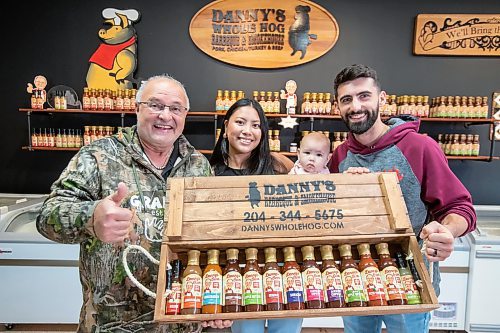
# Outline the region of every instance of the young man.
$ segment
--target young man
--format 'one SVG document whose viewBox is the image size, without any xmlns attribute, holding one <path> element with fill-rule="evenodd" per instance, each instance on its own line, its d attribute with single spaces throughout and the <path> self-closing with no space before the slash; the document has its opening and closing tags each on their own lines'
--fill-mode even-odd
<svg viewBox="0 0 500 333">
<path fill-rule="evenodd" d="M 375 70 L 363 65 L 352 65 L 344 69 L 335 77 L 334 88 L 342 118 L 350 131 L 347 141 L 338 147 L 334 153 L 330 169 L 333 172 L 345 172 L 356 173 L 390 171 L 397 172 L 413 229 L 416 235 L 427 242 L 426 256 L 429 262 L 434 262 L 433 285 L 438 295 L 440 282 L 438 262 L 447 259 L 453 250 L 454 239 L 475 230 L 476 216 L 469 193 L 449 168 L 445 157 L 438 145 L 433 139 L 418 133 L 419 120 L 412 117 L 391 118 L 387 123 L 382 122 L 378 110 L 385 103 L 386 93 L 382 90 Z M 373 316 L 344 317 L 345 332 L 351 333 L 358 332 L 368 333 L 381 331 L 382 320 L 390 332 L 404 333 L 427 332 L 430 317 L 429 313 L 416 314 Z"/>
<path fill-rule="evenodd" d="M 116 135 L 96 141 L 80 149 L 60 176 L 52 185 L 50 197 L 45 201 L 37 221 L 37 228 L 42 235 L 59 243 L 80 243 L 80 276 L 83 292 L 83 301 L 78 332 L 109 332 L 113 331 L 146 332 L 198 332 L 202 328 L 196 323 L 191 323 L 160 326 L 153 321 L 155 300 L 127 281 L 121 261 L 124 242 L 131 241 L 146 247 L 153 257 L 159 258 L 163 232 L 167 223 L 164 213 L 167 177 L 191 177 L 212 175 L 208 160 L 192 146 L 182 134 L 189 105 L 189 99 L 182 84 L 168 75 L 154 76 L 143 83 L 137 94 L 137 125 L 123 130 L 123 137 Z M 141 255 L 134 254 L 128 257 L 129 266 L 137 279 L 150 290 L 156 290 L 158 267 Z M 203 323 L 217 327 L 228 326 L 230 322 Z"/>
</svg>

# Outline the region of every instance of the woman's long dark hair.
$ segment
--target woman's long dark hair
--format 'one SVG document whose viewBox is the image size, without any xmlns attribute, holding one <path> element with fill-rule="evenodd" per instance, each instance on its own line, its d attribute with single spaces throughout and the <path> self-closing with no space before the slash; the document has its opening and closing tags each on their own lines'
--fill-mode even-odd
<svg viewBox="0 0 500 333">
<path fill-rule="evenodd" d="M 259 144 L 251 153 L 247 163 L 247 168 L 248 174 L 255 174 L 259 175 L 270 174 L 274 174 L 273 165 L 273 159 L 270 153 L 268 134 L 269 125 L 268 124 L 267 119 L 261 106 L 257 101 L 248 98 L 244 98 L 235 102 L 228 110 L 224 118 L 224 122 L 229 120 L 231 118 L 235 111 L 244 106 L 250 106 L 257 111 L 260 121 L 261 138 Z M 215 168 L 228 165 L 229 157 L 229 144 L 228 139 L 224 137 L 225 131 L 225 126 L 222 126 L 220 135 L 216 144 L 212 155 L 210 159 L 210 164 Z"/>
</svg>

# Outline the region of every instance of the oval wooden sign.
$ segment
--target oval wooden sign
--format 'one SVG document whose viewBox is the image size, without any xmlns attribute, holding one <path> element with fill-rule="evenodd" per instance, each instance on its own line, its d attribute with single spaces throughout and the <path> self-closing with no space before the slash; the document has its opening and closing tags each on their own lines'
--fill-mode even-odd
<svg viewBox="0 0 500 333">
<path fill-rule="evenodd" d="M 330 13 L 320 6 L 310 1 L 303 0 L 297 1 L 263 0 L 219 0 L 211 3 L 202 8 L 192 19 L 190 25 L 190 36 L 197 47 L 210 56 L 218 60 L 238 66 L 256 68 L 280 68 L 294 66 L 309 62 L 322 56 L 334 46 L 339 36 L 339 29 L 336 20 Z"/>
</svg>

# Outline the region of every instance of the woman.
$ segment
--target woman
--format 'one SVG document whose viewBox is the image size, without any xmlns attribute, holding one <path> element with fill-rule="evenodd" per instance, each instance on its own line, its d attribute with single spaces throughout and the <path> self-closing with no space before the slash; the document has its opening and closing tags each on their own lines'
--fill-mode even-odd
<svg viewBox="0 0 500 333">
<path fill-rule="evenodd" d="M 239 100 L 232 105 L 225 115 L 223 126 L 218 140 L 215 146 L 210 162 L 217 176 L 259 175 L 286 174 L 290 171 L 293 166 L 293 162 L 285 156 L 275 152 L 270 152 L 268 136 L 268 123 L 262 108 L 259 103 L 253 100 L 244 98 Z"/>
<path fill-rule="evenodd" d="M 232 105 L 226 114 L 220 136 L 216 144 L 210 162 L 217 176 L 260 175 L 287 174 L 293 166 L 293 161 L 278 153 L 270 152 L 268 140 L 268 123 L 260 104 L 254 100 L 246 99 L 240 99 Z M 301 332 L 302 318 L 291 318 L 289 319 L 276 319 L 268 321 L 268 333 L 297 333 Z M 263 333 L 265 328 L 265 320 L 247 320 L 245 321 L 235 321 L 231 328 L 233 333 Z"/>
</svg>

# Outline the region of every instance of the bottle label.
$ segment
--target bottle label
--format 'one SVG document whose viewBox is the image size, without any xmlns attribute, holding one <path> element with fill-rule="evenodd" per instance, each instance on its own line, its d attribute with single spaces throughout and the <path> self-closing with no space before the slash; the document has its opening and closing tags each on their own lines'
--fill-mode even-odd
<svg viewBox="0 0 500 333">
<path fill-rule="evenodd" d="M 244 288 L 243 299 L 243 305 L 263 305 L 262 280 L 262 275 L 255 271 L 249 271 L 244 274 L 243 279 Z"/>
<path fill-rule="evenodd" d="M 90 109 L 90 98 L 88 97 L 83 97 L 83 109 L 86 110 Z"/>
<path fill-rule="evenodd" d="M 181 283 L 177 282 L 173 282 L 171 288 L 171 292 L 168 296 L 167 298 L 166 313 L 167 315 L 176 314 L 180 313 L 181 305 L 181 293 L 182 287 Z"/>
<path fill-rule="evenodd" d="M 420 304 L 422 303 L 420 295 L 413 278 L 411 274 L 411 273 L 408 275 L 401 275 L 402 282 L 405 290 L 406 295 L 408 302 L 408 304 L 412 305 L 415 304 Z"/>
<path fill-rule="evenodd" d="M 321 273 L 319 269 L 315 267 L 311 267 L 303 271 L 302 275 L 304 283 L 305 297 L 305 301 L 324 301 L 324 294 Z"/>
<path fill-rule="evenodd" d="M 264 272 L 263 277 L 265 296 L 265 304 L 278 303 L 283 303 L 283 284 L 282 277 L 281 273 L 277 270 L 267 270 L 269 271 Z"/>
<path fill-rule="evenodd" d="M 387 300 L 395 300 L 406 299 L 399 271 L 396 267 L 390 266 L 383 269 L 381 273 L 382 280 L 385 286 Z"/>
<path fill-rule="evenodd" d="M 97 99 L 95 97 L 91 97 L 90 100 L 91 109 L 95 110 L 96 108 L 97 110 Z"/>
<path fill-rule="evenodd" d="M 214 270 L 209 270 L 203 277 L 203 284 L 204 288 L 203 293 L 203 300 L 202 305 L 222 305 L 222 275 L 218 271 Z"/>
<path fill-rule="evenodd" d="M 346 303 L 349 303 L 357 301 L 367 301 L 363 286 L 360 272 L 354 268 L 348 268 L 342 272 L 342 280 L 344 288 L 345 296 Z"/>
<path fill-rule="evenodd" d="M 241 307 L 242 301 L 242 276 L 239 272 L 233 271 L 227 273 L 223 278 L 223 284 L 224 288 L 223 297 L 223 305 L 240 305 Z"/>
<path fill-rule="evenodd" d="M 304 303 L 304 298 L 303 291 L 304 291 L 302 278 L 301 274 L 297 269 L 293 268 L 293 269 L 288 270 L 283 274 L 283 278 L 285 295 L 285 303 Z"/>
<path fill-rule="evenodd" d="M 222 100 L 223 99 L 217 99 L 216 102 L 216 111 L 223 111 L 224 109 L 224 104 Z"/>
<path fill-rule="evenodd" d="M 202 303 L 202 277 L 196 274 L 190 274 L 183 278 L 182 285 L 182 298 L 181 303 L 182 309 L 192 308 L 196 308 L 201 309 Z"/>
<path fill-rule="evenodd" d="M 325 302 L 339 301 L 339 300 L 343 302 L 344 298 L 344 294 L 342 284 L 342 277 L 339 270 L 333 267 L 327 269 L 322 273 L 322 277 L 324 286 L 325 294 Z"/>
<path fill-rule="evenodd" d="M 366 267 L 361 273 L 362 278 L 365 289 L 367 293 L 367 297 L 369 301 L 380 300 L 386 298 L 384 287 L 381 277 L 380 272 L 377 267 Z"/>
</svg>

